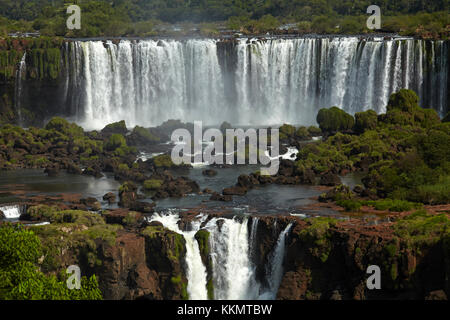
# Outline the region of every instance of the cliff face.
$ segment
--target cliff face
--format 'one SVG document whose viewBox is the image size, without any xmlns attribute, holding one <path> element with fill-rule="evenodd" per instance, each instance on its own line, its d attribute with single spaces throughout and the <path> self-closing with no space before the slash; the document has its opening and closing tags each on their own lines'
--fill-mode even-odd
<svg viewBox="0 0 450 320">
<path fill-rule="evenodd" d="M 278 295 L 278 299 L 384 299 L 413 299 L 448 298 L 449 290 L 450 262 L 449 257 L 448 234 L 435 235 L 431 234 L 420 239 L 408 236 L 400 237 L 397 231 L 397 225 L 386 223 L 374 226 L 355 225 L 354 222 L 336 224 L 325 220 L 311 224 L 298 222 L 292 232 L 288 246 L 285 261 L 285 274 Z M 381 290 L 367 290 L 366 280 L 372 275 L 365 272 L 370 265 L 378 265 L 381 270 Z"/>
<path fill-rule="evenodd" d="M 394 217 L 385 221 L 358 219 L 340 220 L 324 217 L 305 219 L 276 216 L 258 216 L 257 228 L 253 228 L 254 217 L 248 222 L 251 252 L 250 258 L 256 266 L 256 278 L 263 286 L 267 280 L 267 266 L 271 264 L 270 255 L 279 245 L 280 236 L 290 229 L 286 241 L 282 280 L 277 295 L 277 299 L 296 300 L 331 299 L 335 300 L 348 299 L 446 299 L 450 292 L 450 224 L 447 214 L 428 214 L 422 210 L 404 217 Z M 158 222 L 147 223 L 141 220 L 130 222 L 126 219 L 118 224 L 107 224 L 99 215 L 78 211 L 63 211 L 64 216 L 71 216 L 72 223 L 61 224 L 56 220 L 50 225 L 35 229 L 46 249 L 40 266 L 45 273 L 58 272 L 73 264 L 79 265 L 84 275 L 96 274 L 104 299 L 188 299 L 186 271 L 186 242 L 183 236 L 165 228 Z M 210 246 L 210 232 L 201 229 L 194 235 L 199 244 L 200 254 L 207 271 L 207 289 L 209 298 L 214 299 L 212 252 Z M 379 266 L 381 273 L 381 290 L 368 290 L 366 283 L 371 274 L 367 274 L 367 268 L 372 265 Z M 192 217 L 184 216 L 179 225 L 187 224 Z"/>
<path fill-rule="evenodd" d="M 64 67 L 68 58 L 63 49 L 63 40 L 58 38 L 27 38 L 25 39 L 8 39 L 0 40 L 0 123 L 9 123 L 14 122 L 29 125 L 42 125 L 44 121 L 52 116 L 64 114 L 64 97 L 62 93 L 65 89 L 64 76 L 67 72 Z M 20 67 L 22 59 L 25 59 L 25 68 Z"/>
</svg>

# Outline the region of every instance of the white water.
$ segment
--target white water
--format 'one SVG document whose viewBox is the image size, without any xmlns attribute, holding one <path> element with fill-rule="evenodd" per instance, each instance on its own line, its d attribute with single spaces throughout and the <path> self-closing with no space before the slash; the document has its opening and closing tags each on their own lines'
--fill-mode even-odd
<svg viewBox="0 0 450 320">
<path fill-rule="evenodd" d="M 79 122 L 89 128 L 101 128 L 108 123 L 124 119 L 129 126 L 139 125 L 148 126 L 158 125 L 167 119 L 181 119 L 185 121 L 203 120 L 207 124 L 219 124 L 225 120 L 234 124 L 268 125 L 285 123 L 314 124 L 318 109 L 335 105 L 352 113 L 369 109 L 383 113 L 390 94 L 401 88 L 410 88 L 419 93 L 425 107 L 431 106 L 443 114 L 447 108 L 448 48 L 442 41 L 428 42 L 410 39 L 399 39 L 379 41 L 346 37 L 342 38 L 320 38 L 274 39 L 265 41 L 241 39 L 235 47 L 226 47 L 227 55 L 220 55 L 216 40 L 142 40 L 138 41 L 122 40 L 117 44 L 99 41 L 73 42 L 68 47 L 71 59 L 67 95 L 67 100 Z M 235 61 L 225 61 L 223 56 L 234 57 Z M 232 65 L 231 71 L 223 65 Z"/>
<path fill-rule="evenodd" d="M 22 213 L 22 210 L 20 206 L 16 205 L 12 206 L 4 206 L 0 207 L 0 211 L 2 211 L 3 212 L 6 219 L 19 219 Z"/>
<path fill-rule="evenodd" d="M 16 72 L 15 95 L 15 108 L 17 113 L 19 125 L 21 125 L 22 119 L 21 100 L 23 88 L 23 83 L 22 79 L 26 76 L 26 51 L 23 56 L 19 65 L 19 67 Z"/>
<path fill-rule="evenodd" d="M 244 218 L 242 223 L 236 219 L 213 219 L 207 224 L 206 229 L 211 232 L 210 241 L 210 245 L 213 264 L 213 278 L 215 299 L 220 300 L 239 300 L 254 299 L 258 297 L 259 291 L 259 285 L 256 281 L 255 276 L 255 268 L 250 260 L 248 225 L 248 218 Z M 219 220 L 223 223 L 219 231 L 218 224 Z"/>
<path fill-rule="evenodd" d="M 207 275 L 205 266 L 203 265 L 197 240 L 195 239 L 195 235 L 204 219 L 192 222 L 192 231 L 186 232 L 180 230 L 178 224 L 179 218 L 178 214 L 163 215 L 157 214 L 153 214 L 151 221 L 159 221 L 168 229 L 182 235 L 186 241 L 186 253 L 187 275 L 188 282 L 187 289 L 190 300 L 206 300 L 207 296 L 206 283 L 207 285 L 206 277 Z"/>
<path fill-rule="evenodd" d="M 253 218 L 249 235 L 248 217 L 230 219 L 220 218 L 213 218 L 207 222 L 204 228 L 210 232 L 209 244 L 212 261 L 214 292 L 215 300 L 240 300 L 275 299 L 283 274 L 283 261 L 285 253 L 285 245 L 286 237 L 291 228 L 292 224 L 287 227 L 280 235 L 274 250 L 270 255 L 269 264 L 267 268 L 267 281 L 269 287 L 263 287 L 256 279 L 255 271 L 256 267 L 252 261 L 252 250 L 256 245 L 256 235 L 258 227 L 258 218 Z M 200 214 L 191 224 L 189 232 L 181 231 L 178 226 L 179 217 L 177 213 L 171 212 L 167 214 L 154 214 L 150 221 L 159 221 L 167 228 L 182 235 L 186 241 L 186 258 L 189 299 L 207 299 L 206 279 L 207 275 L 205 266 L 203 265 L 195 235 L 199 231 L 202 224 L 208 218 Z"/>
<path fill-rule="evenodd" d="M 282 280 L 283 274 L 283 263 L 285 254 L 286 238 L 289 232 L 292 227 L 292 222 L 281 233 L 278 239 L 276 247 L 272 254 L 270 259 L 270 263 L 267 267 L 268 280 L 269 286 L 268 290 L 260 297 L 271 300 L 275 299 Z"/>
</svg>

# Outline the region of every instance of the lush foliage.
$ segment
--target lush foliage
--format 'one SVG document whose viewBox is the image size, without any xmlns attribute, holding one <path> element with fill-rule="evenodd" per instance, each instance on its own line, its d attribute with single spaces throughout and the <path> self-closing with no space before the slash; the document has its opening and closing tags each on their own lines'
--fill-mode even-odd
<svg viewBox="0 0 450 320">
<path fill-rule="evenodd" d="M 39 271 L 38 265 L 38 261 L 43 253 L 40 240 L 33 232 L 24 228 L 19 225 L 2 225 L 0 228 L 0 299 L 7 299 L 20 300 L 24 299 L 31 300 L 90 300 L 101 299 L 101 293 L 98 288 L 98 284 L 95 275 L 88 279 L 85 277 L 82 278 L 80 290 L 72 290 L 68 289 L 65 276 L 61 276 L 60 279 L 53 275 L 48 276 Z"/>
<path fill-rule="evenodd" d="M 189 22 L 200 23 L 197 28 L 201 34 L 213 35 L 217 32 L 218 26 L 206 22 L 227 21 L 227 27 L 249 33 L 260 33 L 276 30 L 283 22 L 298 23 L 298 27 L 301 32 L 334 33 L 355 33 L 366 32 L 367 7 L 373 3 L 367 0 L 347 1 L 321 0 L 248 0 L 241 1 L 231 0 L 173 0 L 169 1 L 157 0 L 96 0 L 72 1 L 81 6 L 83 14 L 82 30 L 70 31 L 65 28 L 66 14 L 65 7 L 70 4 L 63 0 L 1 0 L 0 5 L 0 17 L 2 21 L 0 32 L 40 30 L 42 34 L 74 36 L 78 37 L 112 35 L 152 35 L 160 31 L 164 23 Z M 448 36 L 448 0 L 402 0 L 377 3 L 382 9 L 384 30 L 406 34 L 413 34 L 439 36 Z M 186 23 L 185 29 L 192 29 L 192 25 Z"/>
</svg>

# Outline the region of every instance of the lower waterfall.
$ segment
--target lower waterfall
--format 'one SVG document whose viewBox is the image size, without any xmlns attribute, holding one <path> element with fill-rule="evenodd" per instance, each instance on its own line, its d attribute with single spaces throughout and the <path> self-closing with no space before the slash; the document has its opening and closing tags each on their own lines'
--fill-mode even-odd
<svg viewBox="0 0 450 320">
<path fill-rule="evenodd" d="M 210 232 L 209 242 L 213 271 L 214 297 L 218 300 L 264 300 L 275 299 L 283 276 L 283 261 L 285 253 L 286 238 L 293 224 L 288 225 L 280 234 L 275 247 L 270 255 L 266 273 L 265 286 L 256 280 L 256 266 L 253 262 L 251 248 L 255 245 L 258 219 L 253 217 L 249 233 L 249 217 L 219 218 L 213 218 L 207 221 L 208 217 L 204 215 L 197 216 L 195 220 L 190 223 L 189 231 L 181 231 L 178 225 L 180 218 L 178 213 L 170 212 L 165 214 L 154 214 L 150 221 L 157 221 L 162 223 L 165 228 L 183 235 L 186 241 L 186 261 L 189 298 L 193 300 L 207 300 L 207 271 L 203 264 L 195 234 L 202 228 Z"/>
<path fill-rule="evenodd" d="M 200 228 L 202 221 L 192 221 L 192 231 L 185 232 L 180 230 L 178 225 L 179 217 L 177 214 L 173 214 L 165 215 L 155 214 L 150 221 L 157 221 L 163 224 L 165 228 L 182 235 L 186 242 L 186 254 L 187 274 L 188 284 L 187 289 L 190 299 L 195 300 L 207 300 L 206 277 L 206 269 L 202 261 L 198 244 L 195 238 L 195 234 Z"/>
<path fill-rule="evenodd" d="M 7 219 L 19 219 L 23 212 L 23 208 L 21 206 L 17 205 L 12 205 L 14 206 L 0 206 L 0 212 L 3 212 L 4 217 Z"/>
</svg>

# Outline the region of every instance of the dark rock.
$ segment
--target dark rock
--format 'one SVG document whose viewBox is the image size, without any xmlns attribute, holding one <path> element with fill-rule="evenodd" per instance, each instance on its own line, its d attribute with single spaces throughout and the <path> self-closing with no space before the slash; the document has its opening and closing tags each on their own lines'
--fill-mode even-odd
<svg viewBox="0 0 450 320">
<path fill-rule="evenodd" d="M 206 169 L 208 170 L 203 170 L 202 173 L 204 176 L 212 177 L 217 175 L 217 171 L 210 169 Z"/>
<path fill-rule="evenodd" d="M 110 192 L 108 193 L 103 196 L 103 200 L 108 201 L 109 204 L 111 204 L 115 202 L 116 202 L 116 195 L 114 193 Z"/>
<path fill-rule="evenodd" d="M 215 192 L 213 190 L 206 188 L 202 191 L 202 192 L 206 194 L 212 194 Z"/>
<path fill-rule="evenodd" d="M 247 189 L 242 187 L 237 186 L 233 186 L 235 187 L 226 188 L 222 190 L 223 195 L 228 195 L 235 196 L 233 195 L 239 196 L 243 196 L 247 193 Z"/>
<path fill-rule="evenodd" d="M 355 192 L 357 194 L 362 194 L 364 190 L 364 188 L 360 185 L 356 185 L 353 190 L 353 192 Z"/>
<path fill-rule="evenodd" d="M 215 201 L 230 202 L 232 201 L 232 196 L 230 195 L 222 195 L 216 192 L 214 192 L 210 198 L 211 201 Z"/>
<path fill-rule="evenodd" d="M 58 166 L 49 166 L 43 171 L 50 177 L 55 177 L 59 175 L 60 170 Z"/>
<path fill-rule="evenodd" d="M 447 300 L 447 296 L 444 290 L 437 290 L 429 293 L 425 298 L 425 300 Z"/>
<path fill-rule="evenodd" d="M 74 174 L 81 175 L 83 172 L 80 167 L 73 163 L 74 162 L 68 162 L 66 166 L 67 173 L 72 174 Z"/>
<path fill-rule="evenodd" d="M 88 167 L 83 171 L 83 175 L 85 175 L 92 176 L 96 178 L 100 178 L 103 177 L 103 173 L 102 175 L 101 170 L 99 167 Z"/>
<path fill-rule="evenodd" d="M 97 211 L 101 210 L 101 204 L 96 198 L 88 197 L 90 198 L 82 199 L 81 198 L 81 203 L 88 207 L 92 210 Z"/>
<path fill-rule="evenodd" d="M 326 186 L 336 186 L 342 183 L 338 175 L 334 174 L 330 172 L 326 172 L 328 173 L 323 174 L 320 179 L 320 184 Z"/>
</svg>

